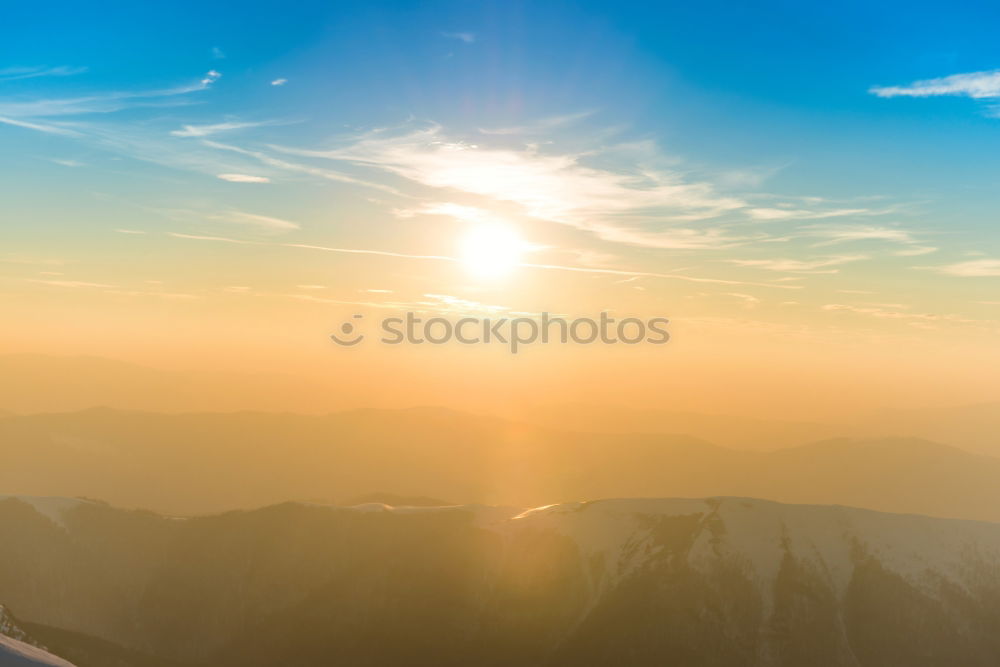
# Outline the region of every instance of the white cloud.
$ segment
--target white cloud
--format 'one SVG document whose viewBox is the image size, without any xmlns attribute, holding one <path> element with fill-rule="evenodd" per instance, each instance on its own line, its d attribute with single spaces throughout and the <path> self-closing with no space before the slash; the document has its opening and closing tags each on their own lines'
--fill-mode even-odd
<svg viewBox="0 0 1000 667">
<path fill-rule="evenodd" d="M 228 173 L 226 174 L 218 174 L 217 177 L 222 180 L 238 183 L 269 183 L 270 179 L 266 177 L 243 174 Z"/>
<path fill-rule="evenodd" d="M 213 58 L 218 59 L 222 59 L 226 58 L 226 54 L 218 46 L 214 46 L 211 51 Z"/>
<path fill-rule="evenodd" d="M 905 86 L 874 86 L 868 91 L 880 97 L 887 98 L 900 96 L 915 97 L 946 96 L 964 96 L 976 99 L 993 98 L 1000 97 L 1000 70 L 992 70 L 977 72 L 956 74 L 944 77 L 917 81 Z"/>
<path fill-rule="evenodd" d="M 284 78 L 279 78 L 271 81 L 270 84 L 272 86 L 281 86 L 285 85 L 288 81 L 288 79 Z"/>
<path fill-rule="evenodd" d="M 482 146 L 446 138 L 437 126 L 401 135 L 374 131 L 344 148 L 327 151 L 302 150 L 274 147 L 283 152 L 306 157 L 321 158 L 385 171 L 421 185 L 443 191 L 456 191 L 482 198 L 484 208 L 504 203 L 517 205 L 521 215 L 576 227 L 609 241 L 659 248 L 700 248 L 725 247 L 739 240 L 720 228 L 673 227 L 678 222 L 701 221 L 746 207 L 741 199 L 720 195 L 709 183 L 690 180 L 685 173 L 639 164 L 621 170 L 596 166 L 595 153 L 550 153 L 531 146 L 521 149 Z M 663 161 L 661 156 L 654 155 L 649 162 Z M 603 152 L 613 153 L 614 146 Z"/>
<path fill-rule="evenodd" d="M 981 259 L 934 267 L 924 267 L 946 275 L 962 277 L 1000 277 L 1000 260 L 996 259 Z"/>
</svg>

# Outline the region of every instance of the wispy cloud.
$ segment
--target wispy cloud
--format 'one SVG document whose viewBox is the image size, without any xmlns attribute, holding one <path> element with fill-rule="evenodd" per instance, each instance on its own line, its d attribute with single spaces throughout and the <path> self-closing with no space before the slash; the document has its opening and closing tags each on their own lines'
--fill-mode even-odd
<svg viewBox="0 0 1000 667">
<path fill-rule="evenodd" d="M 923 267 L 946 275 L 962 277 L 1000 277 L 1000 259 L 982 259 L 932 267 Z"/>
<path fill-rule="evenodd" d="M 76 137 L 81 136 L 80 132 L 69 128 L 62 124 L 32 122 L 8 117 L 0 116 L 0 123 L 8 125 L 37 131 L 49 134 L 53 134 L 65 136 Z"/>
<path fill-rule="evenodd" d="M 862 241 L 882 241 L 907 245 L 914 244 L 916 240 L 911 232 L 900 228 L 864 225 L 813 225 L 805 228 L 804 233 L 807 235 L 826 239 L 816 244 L 817 246 L 832 245 Z"/>
<path fill-rule="evenodd" d="M 470 45 L 476 41 L 476 34 L 468 31 L 460 31 L 458 32 L 441 32 L 442 36 L 451 39 L 457 40 Z"/>
<path fill-rule="evenodd" d="M 139 91 L 118 91 L 71 98 L 49 98 L 24 101 L 12 101 L 0 100 L 0 116 L 22 119 L 45 118 L 56 116 L 62 116 L 116 112 L 134 106 L 157 106 L 169 103 L 171 98 L 205 90 L 211 87 L 222 75 L 217 70 L 210 70 L 199 81 L 170 88 Z"/>
<path fill-rule="evenodd" d="M 268 166 L 292 172 L 303 173 L 328 180 L 357 185 L 379 190 L 400 196 L 406 196 L 405 194 L 390 186 L 370 180 L 362 179 L 342 172 L 305 165 L 274 157 L 263 152 L 246 149 L 206 139 L 201 141 L 205 146 L 246 156 L 251 157 Z"/>
<path fill-rule="evenodd" d="M 279 78 L 271 81 L 270 84 L 272 86 L 283 86 L 288 83 L 288 79 L 286 78 Z"/>
<path fill-rule="evenodd" d="M 521 263 L 521 268 L 622 277 L 644 277 L 704 284 L 739 286 L 752 286 L 790 290 L 802 289 L 802 285 L 791 285 L 694 276 L 678 273 L 651 272 L 623 269 L 599 268 L 553 264 Z M 425 255 L 370 249 L 335 247 L 296 243 L 266 243 L 224 237 L 168 232 L 169 236 L 182 239 L 249 245 L 267 245 L 278 247 L 310 250 L 340 254 L 365 255 L 405 259 L 439 261 L 459 263 L 463 260 L 455 257 L 439 255 Z"/>
<path fill-rule="evenodd" d="M 874 86 L 868 91 L 877 96 L 887 98 L 902 96 L 911 97 L 952 96 L 963 96 L 977 99 L 1000 98 L 1000 70 L 985 71 L 956 74 L 940 78 L 921 80 L 902 86 Z"/>
<path fill-rule="evenodd" d="M 273 231 L 287 231 L 300 229 L 300 225 L 294 222 L 274 217 L 248 213 L 240 211 L 227 211 L 222 213 L 208 216 L 209 219 L 232 223 L 243 224 L 262 228 Z"/>
<path fill-rule="evenodd" d="M 221 123 L 202 125 L 183 125 L 180 129 L 171 131 L 170 135 L 179 137 L 205 137 L 219 133 L 277 124 L 273 121 L 247 122 L 231 121 Z"/>
<path fill-rule="evenodd" d="M 747 210 L 747 214 L 754 219 L 764 221 L 779 221 L 833 218 L 851 216 L 876 215 L 884 213 L 872 209 L 864 208 L 844 208 L 828 210 L 818 210 L 783 208 L 753 208 Z"/>
<path fill-rule="evenodd" d="M 896 256 L 905 257 L 920 256 L 934 253 L 938 251 L 938 248 L 930 246 L 912 246 L 914 247 L 905 248 L 891 253 Z"/>
<path fill-rule="evenodd" d="M 177 232 L 167 232 L 167 235 L 176 238 L 190 240 L 206 241 L 221 242 L 244 245 L 260 245 L 257 242 L 226 237 L 203 235 L 189 234 Z"/>
<path fill-rule="evenodd" d="M 991 321 L 975 320 L 960 315 L 944 313 L 911 312 L 908 306 L 900 304 L 880 304 L 862 305 L 840 304 L 825 304 L 821 310 L 833 312 L 849 312 L 855 314 L 880 319 L 929 323 L 974 324 L 996 324 Z"/>
<path fill-rule="evenodd" d="M 837 267 L 849 263 L 869 259 L 863 255 L 848 255 L 846 256 L 836 256 L 809 260 L 789 259 L 767 259 L 729 260 L 730 263 L 740 266 L 778 272 L 795 273 L 835 273 L 839 270 L 831 267 Z"/>
<path fill-rule="evenodd" d="M 0 82 L 3 82 L 41 77 L 60 77 L 76 75 L 86 72 L 88 68 L 84 67 L 59 66 L 55 67 L 37 66 L 32 67 L 9 67 L 0 69 Z"/>
<path fill-rule="evenodd" d="M 445 192 L 456 191 L 483 199 L 483 207 L 512 204 L 518 207 L 520 215 L 575 227 L 609 241 L 659 248 L 700 248 L 725 247 L 737 240 L 721 228 L 677 227 L 678 222 L 701 221 L 746 207 L 742 200 L 718 193 L 710 183 L 693 180 L 681 171 L 641 165 L 618 169 L 597 166 L 594 153 L 546 153 L 531 145 L 521 149 L 482 146 L 447 138 L 438 126 L 406 133 L 372 132 L 341 148 L 325 151 L 273 147 L 283 152 L 309 158 L 320 158 L 384 171 L 417 184 Z M 661 156 L 652 155 L 649 162 L 663 161 Z M 648 229 L 649 222 L 655 222 L 657 229 Z"/>
<path fill-rule="evenodd" d="M 568 126 L 593 115 L 594 111 L 587 111 L 578 113 L 547 117 L 524 125 L 493 128 L 478 128 L 480 133 L 486 135 L 509 135 L 526 136 L 550 132 L 556 129 Z"/>
<path fill-rule="evenodd" d="M 268 183 L 271 181 L 268 177 L 252 175 L 228 173 L 226 174 L 217 174 L 219 179 L 231 182 L 240 183 Z"/>
<path fill-rule="evenodd" d="M 28 282 L 55 287 L 68 288 L 109 288 L 114 286 L 112 285 L 84 281 L 68 280 L 53 280 L 25 279 Z"/>
</svg>

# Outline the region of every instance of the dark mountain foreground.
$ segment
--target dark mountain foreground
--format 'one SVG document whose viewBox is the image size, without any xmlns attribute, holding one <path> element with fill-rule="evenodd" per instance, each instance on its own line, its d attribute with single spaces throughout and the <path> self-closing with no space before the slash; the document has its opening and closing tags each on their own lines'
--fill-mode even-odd
<svg viewBox="0 0 1000 667">
<path fill-rule="evenodd" d="M 78 500 L 10 497 L 0 501 L 0 593 L 27 627 L 48 628 L 52 649 L 106 651 L 122 659 L 108 665 L 154 665 L 295 667 L 431 665 L 694 665 L 967 666 L 1000 664 L 1000 524 L 883 513 L 836 506 L 788 505 L 742 498 L 609 500 L 555 505 L 528 510 L 482 506 L 396 508 L 374 503 L 351 508 L 288 503 L 256 510 L 184 519 Z"/>
</svg>

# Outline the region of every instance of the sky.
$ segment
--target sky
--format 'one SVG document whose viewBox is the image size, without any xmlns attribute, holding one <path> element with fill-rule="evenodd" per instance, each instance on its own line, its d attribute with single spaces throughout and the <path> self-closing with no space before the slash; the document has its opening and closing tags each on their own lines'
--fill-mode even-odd
<svg viewBox="0 0 1000 667">
<path fill-rule="evenodd" d="M 1000 235 L 995 194 L 1000 184 L 1000 48 L 994 37 L 1000 8 L 989 3 L 768 3 L 520 2 L 225 3 L 56 3 L 45 8 L 7 7 L 0 31 L 0 303 L 6 314 L 0 344 L 8 352 L 112 357 L 155 367 L 280 372 L 350 385 L 355 404 L 452 404 L 475 408 L 536 402 L 605 401 L 716 412 L 805 416 L 841 411 L 990 401 L 1000 396 Z M 665 346 L 545 346 L 516 355 L 490 346 L 393 349 L 372 345 L 347 350 L 331 345 L 328 335 L 357 313 L 372 317 L 407 311 L 450 317 L 614 314 L 671 319 L 671 342 Z"/>
</svg>

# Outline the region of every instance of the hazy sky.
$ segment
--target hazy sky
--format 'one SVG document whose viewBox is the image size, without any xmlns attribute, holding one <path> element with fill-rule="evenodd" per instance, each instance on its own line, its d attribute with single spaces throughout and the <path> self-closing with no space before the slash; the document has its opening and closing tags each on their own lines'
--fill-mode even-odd
<svg viewBox="0 0 1000 667">
<path fill-rule="evenodd" d="M 991 3 L 835 3 L 626 3 L 621 2 L 131 3 L 6 6 L 0 33 L 0 305 L 5 311 L 0 345 L 12 352 L 112 356 L 161 367 L 279 370 L 357 380 L 361 396 L 407 402 L 526 400 L 624 400 L 720 411 L 803 410 L 992 400 L 1000 394 L 1000 241 L 996 202 L 1000 176 L 1000 9 Z M 656 349 L 533 349 L 513 361 L 496 349 L 344 350 L 325 337 L 354 312 L 385 313 L 408 309 L 451 316 L 548 312 L 670 317 L 674 341 Z"/>
</svg>

